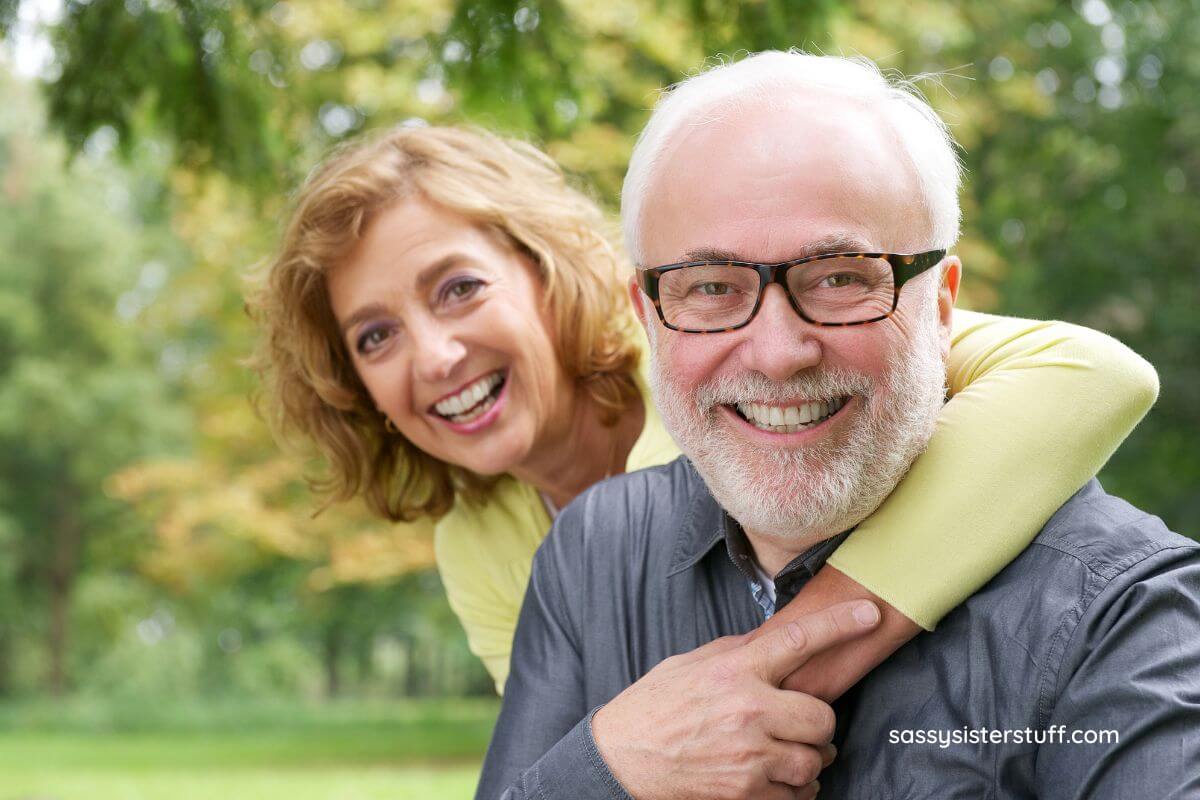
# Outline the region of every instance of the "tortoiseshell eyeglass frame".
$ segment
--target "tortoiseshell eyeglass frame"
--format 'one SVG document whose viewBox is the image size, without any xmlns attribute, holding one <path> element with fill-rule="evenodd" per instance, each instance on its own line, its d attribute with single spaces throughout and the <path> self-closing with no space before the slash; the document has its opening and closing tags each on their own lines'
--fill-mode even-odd
<svg viewBox="0 0 1200 800">
<path fill-rule="evenodd" d="M 640 287 L 651 300 L 663 325 L 669 329 L 686 333 L 720 333 L 739 329 L 749 324 L 759 311 L 766 288 L 773 283 L 781 286 L 795 312 L 809 324 L 827 327 L 846 327 L 872 323 L 888 318 L 896 310 L 901 289 L 906 282 L 938 264 L 946 257 L 946 249 L 938 249 L 915 254 L 898 254 L 855 252 L 821 254 L 773 264 L 737 261 L 699 261 L 683 262 L 638 270 L 636 278 Z M 893 300 L 887 313 L 864 320 L 849 322 L 822 322 L 812 319 L 799 305 L 789 289 L 785 278 L 792 268 L 831 258 L 869 258 L 886 260 L 893 269 Z M 696 329 L 679 327 L 668 322 L 661 306 L 659 283 L 661 276 L 668 272 L 697 266 L 732 266 L 753 268 L 759 276 L 759 287 L 757 299 L 747 318 L 739 324 L 712 329 Z"/>
</svg>

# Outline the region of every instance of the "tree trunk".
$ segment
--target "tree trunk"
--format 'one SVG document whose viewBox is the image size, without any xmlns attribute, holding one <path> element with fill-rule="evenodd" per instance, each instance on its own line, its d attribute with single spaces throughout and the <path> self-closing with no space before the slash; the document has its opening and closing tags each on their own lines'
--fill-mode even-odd
<svg viewBox="0 0 1200 800">
<path fill-rule="evenodd" d="M 0 700 L 12 695 L 12 666 L 11 662 L 13 633 L 7 625 L 0 625 Z"/>
<path fill-rule="evenodd" d="M 47 643 L 50 657 L 49 688 L 53 695 L 60 696 L 65 693 L 69 683 L 66 668 L 70 629 L 69 620 L 71 596 L 78 569 L 79 555 L 82 533 L 76 494 L 68 481 L 64 480 L 59 493 L 55 519 L 52 527 L 53 550 L 48 579 L 51 609 L 51 616 Z"/>
<path fill-rule="evenodd" d="M 326 694 L 329 699 L 333 699 L 339 696 L 342 686 L 340 664 L 343 640 L 339 625 L 335 623 L 326 628 L 323 646 L 324 663 L 326 682 Z"/>
</svg>

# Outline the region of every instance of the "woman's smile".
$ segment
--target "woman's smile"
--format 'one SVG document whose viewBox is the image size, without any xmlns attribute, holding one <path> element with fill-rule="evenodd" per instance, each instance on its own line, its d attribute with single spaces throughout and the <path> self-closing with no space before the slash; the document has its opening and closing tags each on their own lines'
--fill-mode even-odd
<svg viewBox="0 0 1200 800">
<path fill-rule="evenodd" d="M 471 434 L 484 430 L 498 419 L 507 399 L 508 369 L 501 369 L 490 372 L 471 382 L 463 388 L 443 398 L 431 406 L 428 413 L 456 433 Z"/>
</svg>

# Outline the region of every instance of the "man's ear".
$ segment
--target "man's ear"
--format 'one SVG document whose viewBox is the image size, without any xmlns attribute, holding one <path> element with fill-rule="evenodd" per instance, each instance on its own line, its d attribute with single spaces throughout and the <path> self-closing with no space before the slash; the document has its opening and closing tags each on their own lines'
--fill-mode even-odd
<svg viewBox="0 0 1200 800">
<path fill-rule="evenodd" d="M 642 292 L 638 284 L 636 276 L 631 276 L 627 284 L 629 296 L 633 307 L 639 321 L 649 335 L 647 327 L 650 323 L 647 313 L 648 309 L 647 305 L 648 299 L 646 295 Z"/>
<path fill-rule="evenodd" d="M 948 358 L 951 342 L 951 336 L 953 317 L 953 309 L 957 298 L 961 276 L 962 267 L 961 260 L 956 256 L 948 256 L 940 267 L 942 271 L 941 282 L 938 291 L 938 308 L 940 335 L 942 346 L 943 356 Z"/>
</svg>

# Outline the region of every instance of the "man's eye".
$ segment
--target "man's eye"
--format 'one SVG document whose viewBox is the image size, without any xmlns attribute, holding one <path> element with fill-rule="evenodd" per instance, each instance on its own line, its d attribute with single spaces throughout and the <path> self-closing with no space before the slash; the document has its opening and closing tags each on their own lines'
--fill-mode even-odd
<svg viewBox="0 0 1200 800">
<path fill-rule="evenodd" d="M 355 345 L 358 353 L 364 355 L 370 354 L 383 345 L 391 335 L 391 331 L 385 327 L 378 327 L 369 329 L 361 334 L 357 339 Z"/>
<path fill-rule="evenodd" d="M 849 273 L 838 273 L 827 276 L 822 282 L 829 288 L 843 288 L 863 281 L 857 276 Z"/>
<path fill-rule="evenodd" d="M 707 296 L 721 296 L 734 293 L 735 288 L 728 283 L 714 282 L 708 282 L 697 285 L 694 289 L 696 293 Z"/>
</svg>

